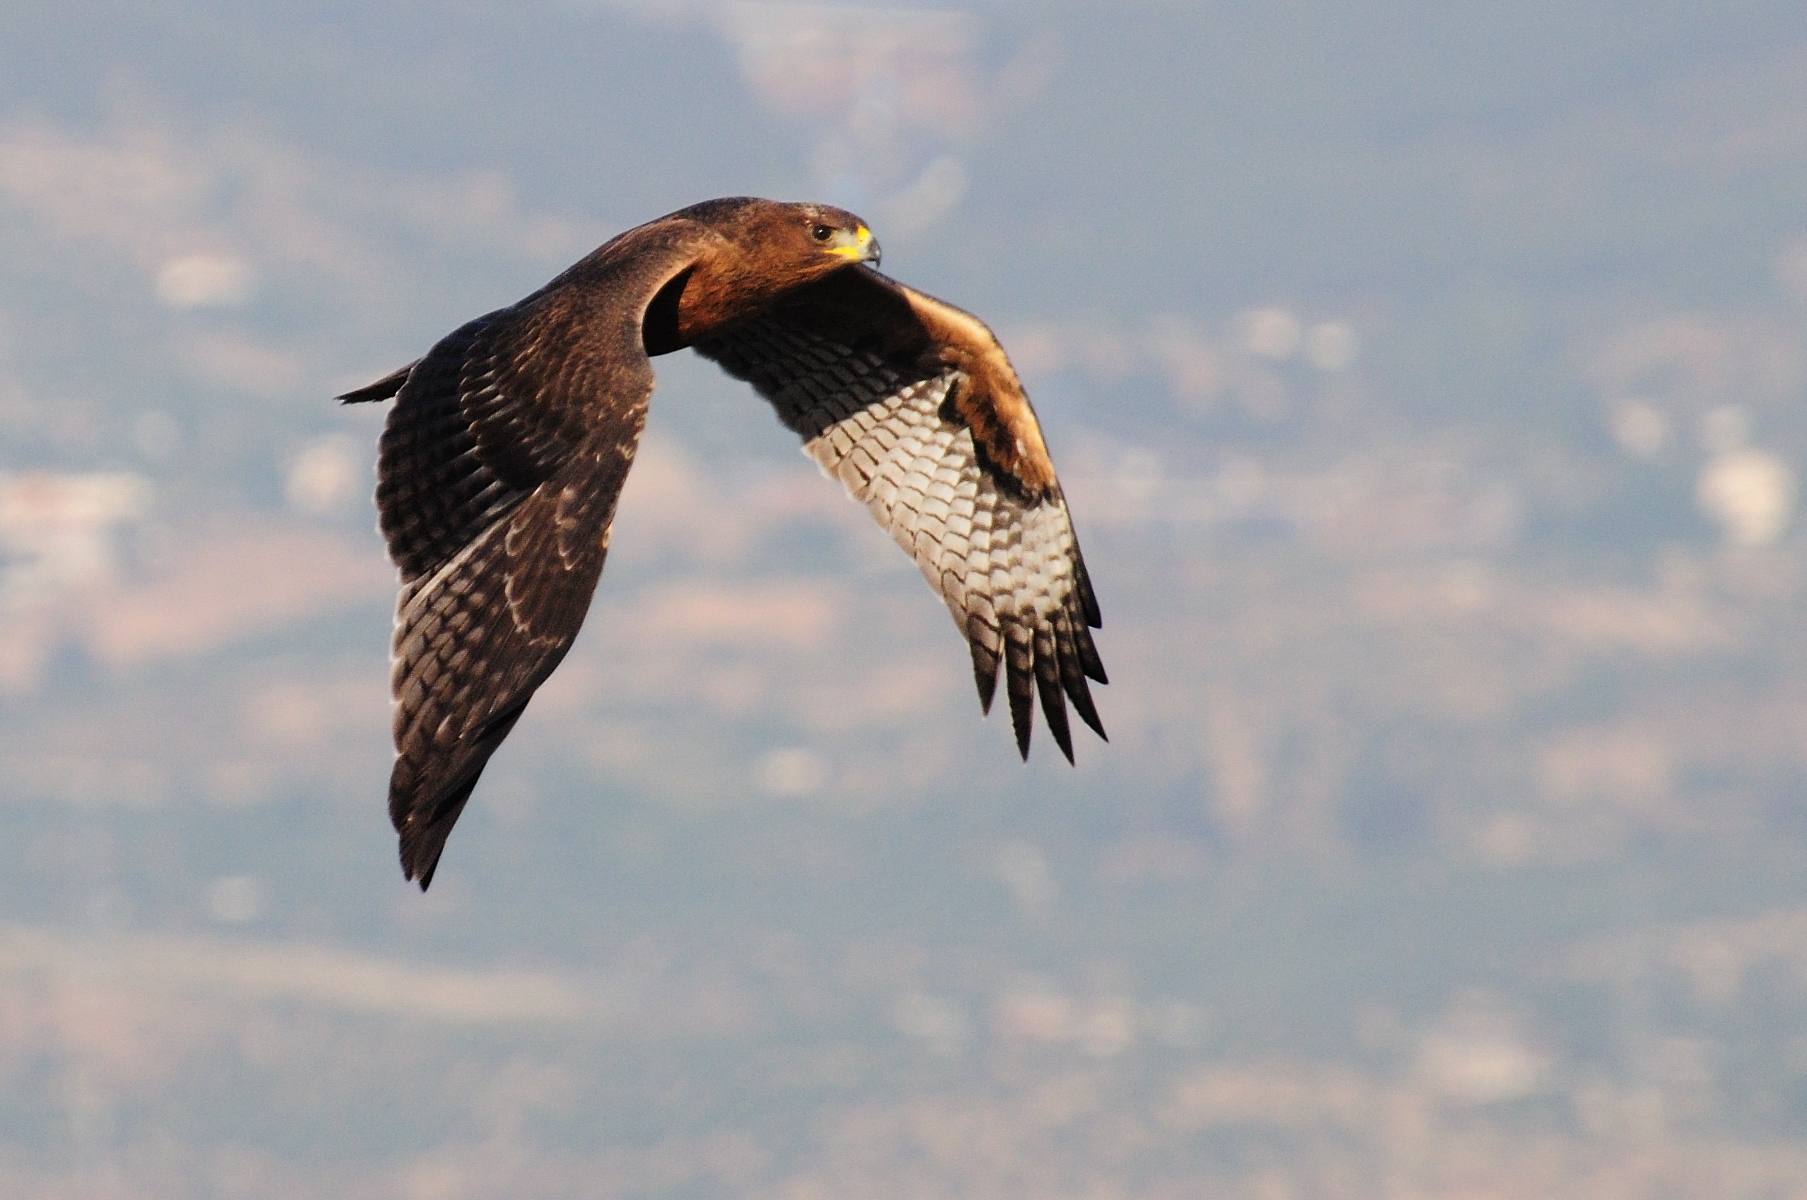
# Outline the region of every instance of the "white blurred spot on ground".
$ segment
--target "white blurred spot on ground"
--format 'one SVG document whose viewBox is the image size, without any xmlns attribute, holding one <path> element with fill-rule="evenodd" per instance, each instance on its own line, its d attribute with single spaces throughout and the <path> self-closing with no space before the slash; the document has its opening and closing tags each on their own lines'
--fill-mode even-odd
<svg viewBox="0 0 1807 1200">
<path fill-rule="evenodd" d="M 1134 1045 L 1137 1035 L 1136 1008 L 1125 999 L 1110 999 L 1096 1003 L 1083 1015 L 1078 1028 L 1078 1047 L 1089 1057 L 1101 1059 L 1113 1057 Z"/>
<path fill-rule="evenodd" d="M 1543 1081 L 1543 1061 L 1514 1041 L 1498 1036 L 1455 1037 L 1439 1034 L 1426 1038 L 1418 1065 L 1432 1086 L 1458 1104 L 1492 1104 L 1497 1101 L 1513 1101 L 1534 1093 Z"/>
<path fill-rule="evenodd" d="M 1206 411 L 1232 381 L 1232 374 L 1225 362 L 1223 353 L 1209 342 L 1199 330 L 1178 318 L 1163 316 L 1150 321 L 1150 331 L 1144 341 L 1145 351 L 1162 368 L 1175 399 L 1184 407 L 1195 412 Z M 1119 368 L 1119 373 L 1128 373 L 1126 361 Z M 1129 356 L 1120 350 L 1119 357 L 1126 360 Z"/>
<path fill-rule="evenodd" d="M 1036 917 L 1046 914 L 1058 899 L 1058 889 L 1048 859 L 1037 846 L 1028 842 L 1008 842 L 999 847 L 993 862 L 993 871 L 1009 891 L 1019 910 L 1025 917 Z"/>
<path fill-rule="evenodd" d="M 1189 1005 L 1168 1002 L 1144 1010 L 1128 997 L 1110 996 L 1082 1004 L 1033 980 L 997 998 L 992 1011 L 992 1029 L 1003 1040 L 1072 1045 L 1087 1057 L 1102 1059 L 1114 1057 L 1133 1047 L 1152 1019 L 1160 1028 L 1160 1040 L 1169 1045 L 1189 1044 L 1196 1039 L 1200 1015 Z"/>
<path fill-rule="evenodd" d="M 741 2 L 714 7 L 714 27 L 736 48 L 741 74 L 754 97 L 765 109 L 809 125 L 815 142 L 809 165 L 825 198 L 856 208 L 877 222 L 880 238 L 921 232 L 952 211 L 967 191 L 966 165 L 944 148 L 971 141 L 994 111 L 1022 102 L 1044 85 L 1051 73 L 1048 44 L 1032 41 L 1002 64 L 985 61 L 981 20 L 963 11 L 801 3 Z"/>
<path fill-rule="evenodd" d="M 760 790 L 770 795 L 785 796 L 803 796 L 816 792 L 827 782 L 829 775 L 828 765 L 819 755 L 805 748 L 784 748 L 771 751 L 761 758 L 755 769 L 755 781 Z"/>
<path fill-rule="evenodd" d="M 1300 353 L 1321 376 L 1333 376 L 1353 369 L 1362 355 L 1361 340 L 1349 324 L 1338 319 L 1316 323 L 1307 330 L 1296 315 L 1281 307 L 1241 311 L 1224 331 L 1213 331 L 1196 319 L 1172 314 L 1149 314 L 1116 329 L 1091 318 L 1019 325 L 1003 330 L 1002 339 L 1014 363 L 1034 387 L 1034 377 L 1075 370 L 1106 386 L 1115 386 L 1138 376 L 1160 377 L 1178 408 L 1200 416 L 1228 401 L 1261 422 L 1282 420 L 1311 398 L 1310 390 L 1299 394 L 1276 365 Z M 1325 379 L 1318 385 L 1331 392 L 1334 380 Z"/>
<path fill-rule="evenodd" d="M 956 1053 L 969 1035 L 971 1022 L 963 1006 L 952 999 L 914 992 L 900 997 L 893 1006 L 891 1016 L 892 1024 L 899 1032 L 925 1043 L 936 1052 L 945 1055 Z"/>
<path fill-rule="evenodd" d="M 61 474 L 41 472 L 22 475 L 0 474 L 0 603 L 16 607 L 42 601 L 61 593 L 112 580 L 120 564 L 114 533 L 120 526 L 143 518 L 152 492 L 148 480 L 126 473 Z"/>
<path fill-rule="evenodd" d="M 966 194 L 969 184 L 969 175 L 964 163 L 955 157 L 945 155 L 932 161 L 917 179 L 902 191 L 879 203 L 873 216 L 887 232 L 906 236 L 928 229 L 953 209 Z"/>
<path fill-rule="evenodd" d="M 874 76 L 889 77 L 887 107 L 924 128 L 964 129 L 982 103 L 1022 102 L 1048 83 L 1058 57 L 1049 38 L 1034 39 L 1003 63 L 978 64 L 983 28 L 973 14 L 950 9 L 799 2 L 792 0 L 604 0 L 611 7 L 634 11 L 651 20 L 684 22 L 702 16 L 738 48 L 743 76 L 761 101 L 780 114 L 799 116 L 827 112 L 856 125 L 872 121 L 874 102 L 866 95 Z"/>
<path fill-rule="evenodd" d="M 1353 366 L 1360 354 L 1361 346 L 1359 337 L 1348 324 L 1338 321 L 1328 321 L 1313 326 L 1306 337 L 1304 345 L 1306 357 L 1313 367 L 1328 373 L 1344 371 Z"/>
<path fill-rule="evenodd" d="M 1711 454 L 1722 454 L 1744 448 L 1751 438 L 1751 418 L 1747 409 L 1740 405 L 1724 405 L 1710 409 L 1701 418 L 1699 435 L 1702 447 Z"/>
<path fill-rule="evenodd" d="M 265 886 L 258 878 L 248 875 L 233 875 L 216 878 L 208 887 L 206 892 L 208 911 L 215 920 L 224 924 L 239 925 L 249 924 L 263 915 L 267 899 Z"/>
<path fill-rule="evenodd" d="M 1142 1023 L 1156 1042 L 1178 1049 L 1189 1049 L 1195 1047 L 1202 1041 L 1209 1024 L 1207 1014 L 1195 1004 L 1177 1000 L 1162 1000 L 1149 1005 L 1143 1015 Z"/>
<path fill-rule="evenodd" d="M 960 134 L 969 131 L 984 107 L 973 63 L 979 25 L 971 15 L 958 12 L 783 3 L 731 3 L 718 9 L 719 28 L 738 47 L 741 72 L 757 98 L 771 110 L 793 117 L 833 117 L 866 144 L 889 148 L 890 139 L 907 128 Z"/>
<path fill-rule="evenodd" d="M 1075 1007 L 1071 1000 L 1040 987 L 1030 987 L 1000 997 L 993 1008 L 993 1027 L 999 1035 L 1009 1039 L 1018 1039 L 1052 1043 L 1067 1041 L 1073 1037 L 1077 1026 Z"/>
<path fill-rule="evenodd" d="M 345 510 L 361 492 L 364 482 L 358 445 L 345 435 L 332 435 L 309 443 L 293 461 L 288 471 L 286 493 L 289 504 L 298 511 L 312 515 L 328 515 Z"/>
<path fill-rule="evenodd" d="M 242 258 L 221 254 L 193 254 L 170 259 L 157 270 L 154 287 L 159 300 L 168 307 L 179 309 L 210 307 L 233 307 L 245 304 L 254 292 L 256 279 L 254 270 Z"/>
<path fill-rule="evenodd" d="M 1626 399 L 1613 406 L 1611 430 L 1615 441 L 1624 452 L 1637 458 L 1652 459 L 1658 456 L 1666 446 L 1671 432 L 1671 424 L 1667 415 L 1652 403 L 1639 399 Z"/>
<path fill-rule="evenodd" d="M 1716 454 L 1703 469 L 1698 481 L 1696 495 L 1700 508 L 1719 525 L 1726 541 L 1733 546 L 1756 547 L 1772 544 L 1780 538 L 1789 525 L 1796 494 L 1796 479 L 1793 471 L 1775 455 L 1761 450 L 1739 449 Z"/>
<path fill-rule="evenodd" d="M 424 1160 L 414 1164 L 405 1172 L 402 1182 L 407 1200 L 460 1200 L 467 1195 L 466 1171 L 455 1165 L 431 1160 Z"/>
<path fill-rule="evenodd" d="M 132 435 L 134 445 L 145 458 L 157 462 L 167 461 L 181 448 L 182 438 L 180 426 L 170 415 L 161 411 L 153 411 L 142 414 L 133 424 Z"/>
<path fill-rule="evenodd" d="M 1552 1062 L 1550 1056 L 1530 1043 L 1518 1021 L 1495 997 L 1478 991 L 1459 995 L 1439 1027 L 1428 1032 L 1419 1040 L 1417 1070 L 1420 1077 L 1447 1100 L 1458 1105 L 1494 1104 L 1535 1095 L 1548 1086 Z"/>
<path fill-rule="evenodd" d="M 1245 312 L 1237 319 L 1237 330 L 1242 347 L 1250 354 L 1275 361 L 1283 361 L 1291 357 L 1299 348 L 1302 336 L 1300 321 L 1289 311 L 1282 308 L 1262 308 Z"/>
</svg>

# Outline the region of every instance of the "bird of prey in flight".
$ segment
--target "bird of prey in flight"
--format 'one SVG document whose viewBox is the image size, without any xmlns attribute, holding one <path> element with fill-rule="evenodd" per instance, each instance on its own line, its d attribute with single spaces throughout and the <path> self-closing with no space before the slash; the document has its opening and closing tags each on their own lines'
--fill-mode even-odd
<svg viewBox="0 0 1807 1200">
<path fill-rule="evenodd" d="M 1031 403 L 999 343 L 979 319 L 878 273 L 879 245 L 860 218 L 835 207 L 732 197 L 700 203 L 622 233 L 519 302 L 468 322 L 415 362 L 339 399 L 349 403 L 395 399 L 381 438 L 376 500 L 382 533 L 401 577 L 392 644 L 394 762 L 389 803 L 406 877 L 428 887 L 448 836 L 487 762 L 574 642 L 602 571 L 618 497 L 634 457 L 655 380 L 650 358 L 689 346 L 754 387 L 825 472 L 841 481 L 913 558 L 967 639 L 981 703 L 988 712 L 1001 668 L 1019 752 L 1027 756 L 1036 695 L 1056 744 L 1072 760 L 1066 704 L 1103 737 L 1087 681 L 1107 681 L 1090 633 L 1102 620 Z"/>
</svg>

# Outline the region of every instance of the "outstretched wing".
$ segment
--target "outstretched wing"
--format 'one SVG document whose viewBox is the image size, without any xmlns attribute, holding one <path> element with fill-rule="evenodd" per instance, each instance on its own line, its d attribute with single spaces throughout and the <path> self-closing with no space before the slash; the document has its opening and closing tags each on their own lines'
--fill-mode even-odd
<svg viewBox="0 0 1807 1200">
<path fill-rule="evenodd" d="M 1001 665 L 1019 751 L 1027 756 L 1036 693 L 1051 733 L 1070 762 L 1073 756 L 1066 703 L 1101 737 L 1105 735 L 1086 681 L 1107 682 L 1089 630 L 1102 622 L 1064 501 L 1026 396 L 990 331 L 973 317 L 863 267 L 852 267 L 792 293 L 771 310 L 694 347 L 767 398 L 825 472 L 839 479 L 911 556 L 950 610 L 969 644 L 982 707 L 988 712 Z"/>
<path fill-rule="evenodd" d="M 397 397 L 381 441 L 377 500 L 382 530 L 402 576 L 392 646 L 393 731 L 397 754 L 390 782 L 390 806 L 405 874 L 427 888 L 449 834 L 486 763 L 573 643 L 601 574 L 614 507 L 637 446 L 654 377 L 638 339 L 638 308 L 627 306 L 617 329 L 591 324 L 572 337 L 573 317 L 553 297 L 492 313 L 457 330 L 412 367 L 346 396 L 353 401 Z"/>
</svg>

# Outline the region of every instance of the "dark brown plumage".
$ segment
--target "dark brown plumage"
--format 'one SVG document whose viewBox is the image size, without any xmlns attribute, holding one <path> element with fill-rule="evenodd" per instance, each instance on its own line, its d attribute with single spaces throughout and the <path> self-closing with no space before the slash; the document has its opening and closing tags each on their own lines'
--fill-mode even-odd
<svg viewBox="0 0 1807 1200">
<path fill-rule="evenodd" d="M 447 838 L 486 763 L 574 641 L 601 573 L 617 499 L 634 456 L 655 378 L 648 357 L 691 346 L 764 395 L 825 471 L 841 480 L 913 557 L 968 639 L 982 705 L 988 712 L 1001 665 L 1019 751 L 1026 757 L 1036 694 L 1059 748 L 1072 760 L 1066 702 L 1103 737 L 1086 680 L 1106 682 L 1090 633 L 1100 614 L 1034 413 L 1000 345 L 978 319 L 877 273 L 878 247 L 859 218 L 836 208 L 736 198 L 695 205 L 619 235 L 521 302 L 466 323 L 418 361 L 340 399 L 350 403 L 396 398 L 381 441 L 377 498 L 381 528 L 401 575 L 391 663 L 396 753 L 389 798 L 406 876 L 428 887 Z"/>
</svg>

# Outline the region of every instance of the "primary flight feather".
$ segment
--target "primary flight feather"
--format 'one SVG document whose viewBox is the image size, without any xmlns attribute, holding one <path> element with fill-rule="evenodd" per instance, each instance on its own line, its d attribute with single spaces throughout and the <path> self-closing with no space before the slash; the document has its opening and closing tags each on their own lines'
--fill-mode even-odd
<svg viewBox="0 0 1807 1200">
<path fill-rule="evenodd" d="M 1026 758 L 1036 696 L 1058 746 L 1072 760 L 1067 703 L 1102 737 L 1087 681 L 1107 681 L 1090 633 L 1102 620 L 1034 411 L 1001 346 L 979 319 L 877 273 L 879 246 L 860 218 L 837 208 L 734 197 L 697 204 L 619 235 L 520 302 L 467 323 L 409 366 L 339 398 L 349 403 L 395 398 L 381 439 L 377 501 L 382 532 L 402 576 L 392 646 L 395 750 L 389 797 L 405 875 L 428 887 L 448 836 L 488 760 L 573 643 L 601 574 L 617 500 L 637 447 L 655 378 L 649 358 L 690 346 L 763 395 L 826 473 L 838 478 L 912 556 L 967 638 L 982 706 L 988 712 L 1001 668 L 1018 748 Z"/>
</svg>

